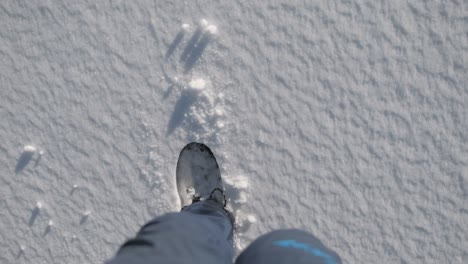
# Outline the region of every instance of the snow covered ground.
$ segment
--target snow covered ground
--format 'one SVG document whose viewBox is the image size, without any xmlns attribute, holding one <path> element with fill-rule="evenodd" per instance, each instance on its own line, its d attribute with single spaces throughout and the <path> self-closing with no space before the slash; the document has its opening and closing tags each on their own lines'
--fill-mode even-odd
<svg viewBox="0 0 468 264">
<path fill-rule="evenodd" d="M 125 1 L 5 0 L 0 2 L 0 211 L 0 263 L 99 263 L 111 257 L 125 239 L 134 235 L 141 225 L 155 216 L 179 209 L 174 172 L 179 151 L 189 141 L 200 141 L 209 145 L 217 156 L 238 223 L 236 246 L 238 252 L 259 235 L 277 228 L 296 227 L 312 232 L 339 254 L 346 263 L 468 263 L 468 2 L 464 0 L 393 1 L 375 0 L 285 1 Z M 22 152 L 26 144 L 37 148 L 32 155 Z"/>
</svg>

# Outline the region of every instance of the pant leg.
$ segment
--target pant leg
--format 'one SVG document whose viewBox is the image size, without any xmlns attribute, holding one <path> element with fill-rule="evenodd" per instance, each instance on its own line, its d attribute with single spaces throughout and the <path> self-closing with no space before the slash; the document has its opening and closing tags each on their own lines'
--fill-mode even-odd
<svg viewBox="0 0 468 264">
<path fill-rule="evenodd" d="M 145 225 L 139 232 L 136 237 L 128 241 L 122 246 L 117 254 L 108 264 L 139 263 L 208 263 L 219 264 L 221 263 L 232 264 L 233 255 L 232 232 L 232 225 L 228 217 L 220 206 L 211 201 L 205 201 L 201 202 L 197 202 L 185 208 L 179 213 L 172 213 L 156 218 Z"/>
<path fill-rule="evenodd" d="M 288 263 L 300 264 L 304 263 L 311 264 L 340 264 L 341 260 L 337 254 L 323 245 L 317 238 L 307 232 L 295 229 L 288 230 L 280 230 L 272 232 L 261 237 L 254 241 L 236 260 L 236 264 L 290 264 Z"/>
</svg>

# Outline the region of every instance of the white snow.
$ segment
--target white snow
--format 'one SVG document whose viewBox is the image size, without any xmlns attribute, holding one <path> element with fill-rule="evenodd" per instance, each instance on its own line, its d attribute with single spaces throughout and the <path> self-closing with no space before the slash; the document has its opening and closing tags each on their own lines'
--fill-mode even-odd
<svg viewBox="0 0 468 264">
<path fill-rule="evenodd" d="M 184 23 L 183 25 L 182 23 L 181 29 L 184 31 L 188 32 L 190 29 L 190 24 Z"/>
<path fill-rule="evenodd" d="M 198 78 L 200 79 L 193 79 L 190 83 L 190 88 L 197 90 L 201 90 L 205 88 L 206 86 L 206 82 L 202 79 Z"/>
<path fill-rule="evenodd" d="M 25 153 L 29 153 L 32 154 L 36 151 L 36 147 L 35 147 L 31 145 L 28 145 L 24 146 L 23 150 Z"/>
<path fill-rule="evenodd" d="M 257 222 L 256 217 L 252 215 L 248 215 L 247 218 L 247 220 L 251 223 L 256 223 Z"/>
<path fill-rule="evenodd" d="M 216 35 L 218 32 L 217 26 L 214 25 L 209 23 L 206 19 L 201 19 L 199 23 L 199 27 L 204 31 L 211 35 Z"/>
<path fill-rule="evenodd" d="M 216 26 L 214 25 L 208 25 L 205 30 L 210 34 L 212 35 L 216 35 L 218 32 L 218 30 Z"/>
<path fill-rule="evenodd" d="M 239 223 L 235 244 L 237 253 L 260 235 L 278 228 L 299 228 L 312 232 L 341 256 L 345 263 L 467 263 L 468 253 L 468 46 L 466 1 L 358 1 L 179 1 L 163 4 L 158 1 L 52 1 L 7 1 L 0 2 L 0 218 L 0 263 L 100 263 L 113 256 L 124 241 L 135 234 L 143 224 L 156 216 L 180 210 L 174 175 L 178 153 L 190 141 L 202 141 L 212 148 L 221 166 L 230 208 Z M 53 232 L 47 232 L 48 224 L 53 218 Z M 42 149 L 47 150 L 47 157 L 40 158 Z"/>
<path fill-rule="evenodd" d="M 199 26 L 204 29 L 206 29 L 209 25 L 208 21 L 205 19 L 201 19 L 199 23 Z"/>
</svg>

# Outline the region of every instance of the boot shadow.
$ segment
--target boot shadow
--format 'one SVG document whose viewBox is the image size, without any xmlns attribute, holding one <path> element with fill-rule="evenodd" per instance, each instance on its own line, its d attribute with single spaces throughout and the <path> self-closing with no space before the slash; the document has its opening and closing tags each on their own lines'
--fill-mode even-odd
<svg viewBox="0 0 468 264">
<path fill-rule="evenodd" d="M 15 168 L 15 173 L 17 174 L 23 170 L 29 163 L 31 160 L 33 156 L 33 153 L 29 152 L 24 152 L 20 157 L 18 160 L 17 164 Z"/>
</svg>

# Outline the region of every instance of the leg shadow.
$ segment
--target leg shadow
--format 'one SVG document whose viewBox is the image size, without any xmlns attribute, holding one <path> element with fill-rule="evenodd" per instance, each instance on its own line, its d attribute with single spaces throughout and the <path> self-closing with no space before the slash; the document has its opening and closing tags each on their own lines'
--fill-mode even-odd
<svg viewBox="0 0 468 264">
<path fill-rule="evenodd" d="M 36 208 L 33 209 L 31 213 L 31 216 L 29 220 L 29 226 L 32 226 L 37 218 L 40 212 L 40 209 L 36 207 Z"/>
<path fill-rule="evenodd" d="M 188 112 L 190 108 L 194 103 L 196 101 L 197 95 L 197 91 L 184 90 L 186 91 L 182 91 L 182 93 L 180 97 L 176 103 L 168 125 L 166 136 L 170 135 L 178 126 L 180 126 L 184 119 L 184 117 Z"/>
<path fill-rule="evenodd" d="M 83 215 L 80 220 L 80 225 L 82 225 L 87 222 L 87 221 L 89 217 L 89 215 Z"/>
<path fill-rule="evenodd" d="M 43 234 L 43 238 L 44 237 L 50 233 L 52 228 L 51 226 L 47 226 Z"/>
<path fill-rule="evenodd" d="M 16 259 L 18 259 L 22 256 L 24 255 L 24 250 L 22 249 L 20 249 L 16 257 Z"/>
<path fill-rule="evenodd" d="M 34 153 L 28 152 L 23 152 L 18 161 L 15 169 L 15 173 L 19 173 L 20 172 L 28 165 L 32 158 L 33 154 Z"/>
<path fill-rule="evenodd" d="M 185 61 L 184 71 L 186 73 L 191 70 L 201 56 L 208 45 L 211 39 L 211 35 L 205 34 L 200 40 L 196 46 L 194 47 Z"/>
<path fill-rule="evenodd" d="M 201 37 L 203 32 L 201 28 L 198 28 L 188 43 L 182 54 L 180 58 L 180 61 L 185 61 L 190 54 L 193 49 L 194 49 L 196 45 L 199 41 Z"/>
<path fill-rule="evenodd" d="M 172 92 L 174 86 L 172 83 L 166 90 L 163 94 L 163 96 L 162 96 L 164 100 L 167 99 Z"/>
<path fill-rule="evenodd" d="M 35 161 L 34 167 L 37 167 L 42 158 L 42 155 L 39 155 Z"/>
<path fill-rule="evenodd" d="M 185 34 L 185 31 L 183 30 L 181 30 L 176 36 L 170 45 L 167 52 L 165 56 L 166 60 L 171 56 L 177 47 L 181 42 Z"/>
</svg>

